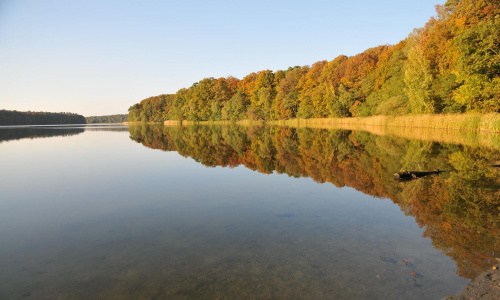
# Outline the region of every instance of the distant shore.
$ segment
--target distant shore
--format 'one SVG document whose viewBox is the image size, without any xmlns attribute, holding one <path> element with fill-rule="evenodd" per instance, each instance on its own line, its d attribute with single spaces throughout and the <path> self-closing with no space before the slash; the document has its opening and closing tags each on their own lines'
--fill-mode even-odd
<svg viewBox="0 0 500 300">
<path fill-rule="evenodd" d="M 44 112 L 24 111 L 6 110 L 2 109 L 0 112 L 0 126 L 32 125 L 50 125 L 73 124 L 87 124 L 86 120 L 84 116 L 78 114 L 65 112 Z"/>
</svg>

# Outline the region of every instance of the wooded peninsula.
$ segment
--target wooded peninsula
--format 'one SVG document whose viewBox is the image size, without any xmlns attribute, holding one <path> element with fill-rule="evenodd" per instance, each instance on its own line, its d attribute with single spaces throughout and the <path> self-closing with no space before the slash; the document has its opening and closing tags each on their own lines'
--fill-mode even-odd
<svg viewBox="0 0 500 300">
<path fill-rule="evenodd" d="M 118 123 L 127 122 L 128 120 L 128 115 L 126 114 L 118 114 L 114 115 L 94 116 L 85 117 L 88 124 L 105 123 Z"/>
<path fill-rule="evenodd" d="M 32 111 L 25 112 L 4 110 L 0 110 L 0 125 L 33 125 L 66 124 L 87 124 L 85 117 L 81 115 L 72 113 L 64 113 L 42 112 L 30 112 Z"/>
<path fill-rule="evenodd" d="M 129 108 L 129 122 L 161 122 L 167 120 L 207 121 L 270 120 L 286 120 L 293 119 L 363 117 L 379 115 L 456 114 L 470 112 L 493 115 L 500 120 L 500 3 L 496 0 L 448 0 L 445 4 L 436 6 L 436 16 L 431 18 L 423 28 L 416 29 L 405 39 L 395 45 L 384 45 L 368 49 L 362 53 L 350 57 L 342 55 L 331 61 L 319 61 L 310 66 L 297 66 L 277 71 L 265 70 L 249 74 L 241 80 L 230 76 L 226 78 L 205 78 L 187 88 L 182 88 L 174 94 L 165 94 L 145 99 Z"/>
</svg>

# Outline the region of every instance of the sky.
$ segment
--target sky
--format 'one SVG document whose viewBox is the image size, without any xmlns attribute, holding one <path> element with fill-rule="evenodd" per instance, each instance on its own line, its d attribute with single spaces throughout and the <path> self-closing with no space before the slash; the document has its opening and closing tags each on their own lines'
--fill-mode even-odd
<svg viewBox="0 0 500 300">
<path fill-rule="evenodd" d="M 374 46 L 399 43 L 415 28 L 423 27 L 430 17 L 435 15 L 435 4 L 443 4 L 444 0 L 403 1 L 399 0 L 360 0 L 356 1 L 314 0 L 199 1 L 190 0 L 174 1 L 84 0 L 0 0 L 0 110 L 71 112 L 89 116 L 127 113 L 130 106 L 148 97 L 177 91 L 207 77 L 222 77 L 233 76 L 241 79 L 249 73 L 267 69 L 275 71 L 298 65 L 310 65 L 321 60 L 332 60 L 339 55 L 354 55 Z"/>
</svg>

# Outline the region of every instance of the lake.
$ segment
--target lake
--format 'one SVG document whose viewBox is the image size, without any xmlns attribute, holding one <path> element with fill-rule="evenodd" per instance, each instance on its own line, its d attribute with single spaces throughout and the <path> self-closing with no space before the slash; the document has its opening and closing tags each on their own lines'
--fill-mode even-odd
<svg viewBox="0 0 500 300">
<path fill-rule="evenodd" d="M 500 168 L 494 166 L 500 159 L 500 144 L 495 137 L 488 142 L 449 142 L 392 135 L 379 135 L 360 130 L 322 129 L 254 126 L 114 126 L 48 126 L 0 128 L 0 299 L 438 299 L 459 292 L 471 280 L 494 263 L 500 249 Z M 407 181 L 395 180 L 393 173 L 404 170 L 417 171 L 441 170 L 445 172 Z"/>
</svg>

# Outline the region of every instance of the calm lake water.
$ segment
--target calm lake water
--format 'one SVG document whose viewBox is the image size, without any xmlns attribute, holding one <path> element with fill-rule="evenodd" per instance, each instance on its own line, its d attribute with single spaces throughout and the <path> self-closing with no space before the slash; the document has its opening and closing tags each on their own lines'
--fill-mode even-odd
<svg viewBox="0 0 500 300">
<path fill-rule="evenodd" d="M 495 144 L 479 146 L 440 143 L 374 135 L 361 131 L 225 126 L 160 127 L 156 126 L 108 126 L 0 128 L 0 299 L 437 299 L 457 293 L 472 279 L 496 261 L 500 248 L 500 169 L 493 166 L 500 158 L 500 148 Z M 446 172 L 405 182 L 396 181 L 392 175 L 400 170 L 429 171 L 437 168 Z"/>
</svg>

